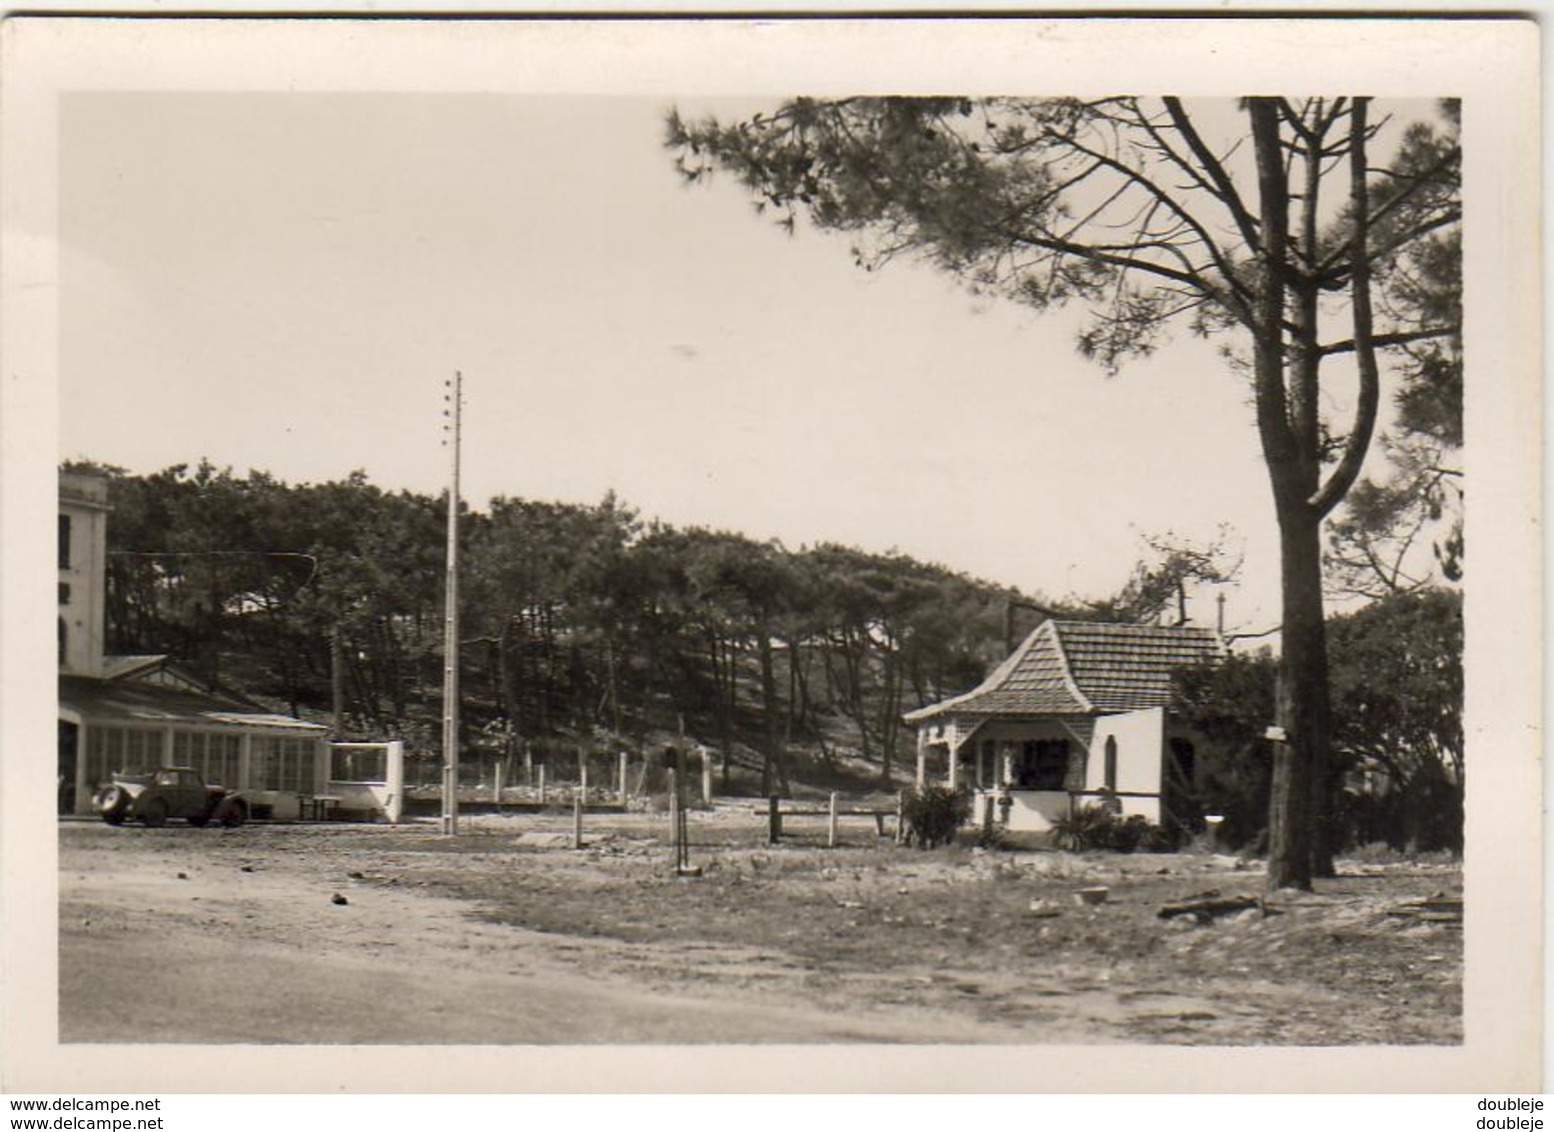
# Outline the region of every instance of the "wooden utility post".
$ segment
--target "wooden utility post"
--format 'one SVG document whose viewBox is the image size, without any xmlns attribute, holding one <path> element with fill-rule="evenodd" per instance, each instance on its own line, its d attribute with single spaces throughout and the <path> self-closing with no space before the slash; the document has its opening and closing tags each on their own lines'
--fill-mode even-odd
<svg viewBox="0 0 1554 1132">
<path fill-rule="evenodd" d="M 678 877 L 701 877 L 701 868 L 689 864 L 687 777 L 688 765 L 684 745 L 667 749 L 664 760 L 669 776 L 669 795 L 676 863 L 675 872 Z"/>
<path fill-rule="evenodd" d="M 456 372 L 448 387 L 444 443 L 450 448 L 450 480 L 447 503 L 447 522 L 443 703 L 443 800 L 441 829 L 444 834 L 451 835 L 458 833 L 459 715 L 458 527 L 462 390 L 462 375 Z"/>
</svg>

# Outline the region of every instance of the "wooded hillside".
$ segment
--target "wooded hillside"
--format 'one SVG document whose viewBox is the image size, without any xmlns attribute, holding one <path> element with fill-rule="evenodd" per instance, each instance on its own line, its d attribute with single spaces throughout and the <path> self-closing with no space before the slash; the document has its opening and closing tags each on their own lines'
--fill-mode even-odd
<svg viewBox="0 0 1554 1132">
<path fill-rule="evenodd" d="M 786 792 L 790 785 L 789 750 L 803 750 L 838 774 L 864 766 L 882 783 L 911 766 L 901 712 L 972 686 L 1039 617 L 1043 600 L 900 555 L 827 544 L 793 550 L 738 534 L 645 522 L 624 502 L 609 495 L 593 507 L 497 497 L 486 511 L 465 511 L 461 550 L 461 698 L 466 751 L 505 753 L 517 745 L 644 744 L 680 731 L 724 755 L 725 774 L 746 773 L 749 788 Z M 200 678 L 312 718 L 339 717 L 346 736 L 405 738 L 413 754 L 434 752 L 439 740 L 445 506 L 439 497 L 382 490 L 360 472 L 335 483 L 288 485 L 260 471 L 241 476 L 204 462 L 137 476 L 110 469 L 107 648 L 114 653 L 166 653 Z"/>
</svg>

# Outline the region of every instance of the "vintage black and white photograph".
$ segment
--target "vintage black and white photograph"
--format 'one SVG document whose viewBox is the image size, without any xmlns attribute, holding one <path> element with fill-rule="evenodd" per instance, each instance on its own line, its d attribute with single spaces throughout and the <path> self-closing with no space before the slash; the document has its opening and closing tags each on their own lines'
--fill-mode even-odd
<svg viewBox="0 0 1554 1132">
<path fill-rule="evenodd" d="M 1439 45 L 1382 21 L 1349 25 L 1363 62 L 1328 76 L 1281 54 L 1262 81 L 1243 59 L 1214 81 L 1140 51 L 1155 31 L 940 23 L 424 25 L 177 27 L 151 20 L 138 36 L 181 46 L 177 83 L 132 58 L 123 30 L 86 43 L 103 70 L 49 89 L 49 195 L 12 194 L 8 216 L 49 216 L 45 301 L 7 264 L 11 315 L 50 303 L 28 382 L 30 496 L 28 576 L 8 581 L 57 655 L 55 764 L 26 750 L 33 866 L 49 861 L 57 1063 L 99 1049 L 265 1047 L 798 1048 L 799 1065 L 883 1048 L 950 1047 L 937 1089 L 1043 1090 L 1043 1051 L 1105 1046 L 1201 1057 L 1401 1054 L 1465 1082 L 1530 1081 L 1540 1018 L 1499 1016 L 1534 1052 L 1473 1071 L 1475 973 L 1491 945 L 1513 948 L 1496 977 L 1536 979 L 1537 845 L 1538 544 L 1518 517 L 1537 514 L 1536 366 L 1515 351 L 1529 327 L 1503 226 L 1506 190 L 1471 159 L 1510 151 L 1494 67 L 1519 96 L 1517 37 L 1468 22 L 1453 32 L 1458 71 L 1429 79 Z M 57 603 L 45 607 L 49 506 L 57 513 Z"/>
</svg>

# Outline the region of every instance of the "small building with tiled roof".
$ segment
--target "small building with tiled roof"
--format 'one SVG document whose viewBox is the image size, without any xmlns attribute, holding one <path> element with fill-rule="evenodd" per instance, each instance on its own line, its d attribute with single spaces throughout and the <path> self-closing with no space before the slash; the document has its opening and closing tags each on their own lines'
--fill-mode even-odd
<svg viewBox="0 0 1554 1132">
<path fill-rule="evenodd" d="M 917 729 L 918 785 L 926 784 L 930 759 L 942 764 L 946 785 L 974 790 L 979 821 L 995 813 L 1012 830 L 1042 831 L 1078 804 L 1103 798 L 1126 814 L 1141 814 L 1154 823 L 1190 823 L 1195 760 L 1193 738 L 1177 725 L 1170 712 L 1173 673 L 1185 668 L 1221 661 L 1225 645 L 1215 631 L 1195 626 L 1155 626 L 1051 619 L 1042 623 L 981 684 L 967 692 L 905 714 L 904 721 Z"/>
</svg>

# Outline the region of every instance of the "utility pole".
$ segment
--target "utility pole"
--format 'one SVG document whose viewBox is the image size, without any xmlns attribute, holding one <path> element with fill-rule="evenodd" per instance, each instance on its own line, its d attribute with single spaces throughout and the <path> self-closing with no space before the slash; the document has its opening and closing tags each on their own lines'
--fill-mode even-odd
<svg viewBox="0 0 1554 1132">
<path fill-rule="evenodd" d="M 443 800 L 441 830 L 446 836 L 458 833 L 459 725 L 458 673 L 459 649 L 458 592 L 458 515 L 460 499 L 460 435 L 462 400 L 462 375 L 456 371 L 454 378 L 446 383 L 444 441 L 451 453 L 451 474 L 447 505 L 447 537 L 446 560 L 443 705 Z"/>
</svg>

